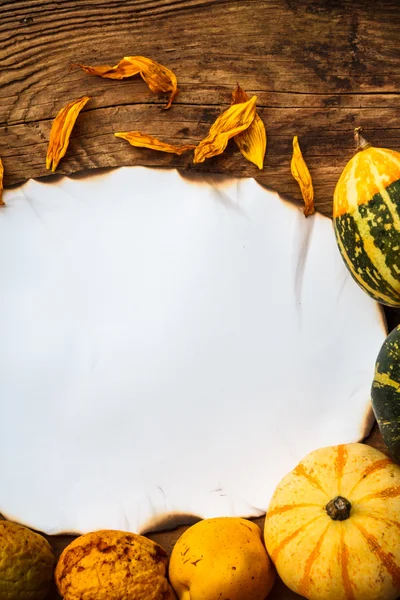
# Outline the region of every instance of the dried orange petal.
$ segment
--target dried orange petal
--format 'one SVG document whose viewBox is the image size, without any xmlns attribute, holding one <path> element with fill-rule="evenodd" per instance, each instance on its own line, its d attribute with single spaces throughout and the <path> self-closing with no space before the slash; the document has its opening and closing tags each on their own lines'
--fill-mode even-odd
<svg viewBox="0 0 400 600">
<path fill-rule="evenodd" d="M 71 65 L 80 67 L 85 72 L 92 75 L 96 75 L 105 78 L 121 80 L 139 74 L 149 86 L 150 90 L 157 93 L 166 92 L 172 92 L 167 105 L 165 108 L 169 108 L 178 92 L 177 83 L 177 79 L 174 73 L 169 69 L 149 58 L 142 56 L 129 56 L 123 58 L 117 65 L 113 66 L 106 65 L 94 66 L 90 66 L 79 64 Z"/>
<path fill-rule="evenodd" d="M 256 113 L 253 121 L 248 128 L 234 137 L 234 140 L 243 156 L 248 160 L 254 164 L 261 170 L 263 166 L 267 143 L 266 130 L 263 122 L 260 116 Z M 249 98 L 245 91 L 238 85 L 236 89 L 232 94 L 232 104 L 236 104 L 246 102 Z"/>
<path fill-rule="evenodd" d="M 250 100 L 242 103 L 232 105 L 218 117 L 210 129 L 208 136 L 202 140 L 196 148 L 194 158 L 194 163 L 201 163 L 206 159 L 220 154 L 224 151 L 230 138 L 235 136 L 249 127 L 254 119 L 256 111 L 256 101 L 257 97 L 253 96 Z"/>
<path fill-rule="evenodd" d="M 172 145 L 164 142 L 152 136 L 136 131 L 130 132 L 120 132 L 113 134 L 117 137 L 127 140 L 132 146 L 148 148 L 169 153 L 174 153 L 180 155 L 184 152 L 195 148 L 195 145 L 188 144 L 180 146 Z"/>
<path fill-rule="evenodd" d="M 87 95 L 69 103 L 63 108 L 59 112 L 53 122 L 50 134 L 50 138 L 48 148 L 46 159 L 46 168 L 55 172 L 60 160 L 65 154 L 67 150 L 71 133 L 75 124 L 77 118 L 81 110 L 90 99 Z"/>
<path fill-rule="evenodd" d="M 231 104 L 234 104 L 246 102 L 249 98 L 248 94 L 243 90 L 239 84 L 238 83 L 236 88 L 232 93 L 232 100 Z"/>
<path fill-rule="evenodd" d="M 298 136 L 294 136 L 293 141 L 293 154 L 291 162 L 291 172 L 293 176 L 298 183 L 302 194 L 305 205 L 304 210 L 304 214 L 306 217 L 311 215 L 315 212 L 314 199 L 314 191 L 311 176 L 301 151 L 298 141 Z"/>
<path fill-rule="evenodd" d="M 5 203 L 2 198 L 3 190 L 3 181 L 4 171 L 3 164 L 1 158 L 0 159 L 0 206 L 5 206 Z"/>
</svg>

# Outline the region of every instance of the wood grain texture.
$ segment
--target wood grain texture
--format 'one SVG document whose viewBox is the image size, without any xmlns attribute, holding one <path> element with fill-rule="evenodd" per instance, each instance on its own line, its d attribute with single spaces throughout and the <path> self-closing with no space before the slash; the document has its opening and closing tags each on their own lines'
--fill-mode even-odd
<svg viewBox="0 0 400 600">
<path fill-rule="evenodd" d="M 330 216 L 333 189 L 343 167 L 353 152 L 353 127 L 361 125 L 371 143 L 400 150 L 400 73 L 397 47 L 400 13 L 397 0 L 378 0 L 373 3 L 347 0 L 187 0 L 2 0 L 0 4 L 0 54 L 2 66 L 0 94 L 0 155 L 4 159 L 6 187 L 30 178 L 46 176 L 45 157 L 51 123 L 60 108 L 71 100 L 86 94 L 93 97 L 79 118 L 66 156 L 57 171 L 68 174 L 92 168 L 139 164 L 256 177 L 261 183 L 295 199 L 301 199 L 299 190 L 290 173 L 292 135 L 297 135 L 314 180 L 317 208 Z M 267 127 L 268 145 L 264 171 L 260 171 L 242 158 L 234 144 L 230 144 L 225 154 L 195 167 L 190 153 L 179 157 L 144 149 L 135 149 L 113 136 L 113 132 L 137 129 L 170 142 L 196 143 L 204 137 L 216 116 L 229 105 L 231 92 L 238 81 L 249 94 L 257 94 L 260 114 Z M 140 78 L 116 82 L 86 75 L 78 69 L 70 69 L 70 63 L 114 64 L 125 55 L 147 55 L 173 69 L 177 75 L 180 92 L 171 110 L 162 111 L 165 99 L 151 93 Z"/>
</svg>

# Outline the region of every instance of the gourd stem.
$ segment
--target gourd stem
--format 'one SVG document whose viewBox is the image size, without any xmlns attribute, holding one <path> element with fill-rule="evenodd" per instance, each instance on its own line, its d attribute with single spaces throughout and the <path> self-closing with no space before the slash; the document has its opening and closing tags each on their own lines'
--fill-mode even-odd
<svg viewBox="0 0 400 600">
<path fill-rule="evenodd" d="M 343 521 L 349 518 L 351 510 L 351 503 L 345 498 L 341 496 L 337 496 L 330 501 L 325 507 L 325 509 L 329 517 L 333 520 Z"/>
<path fill-rule="evenodd" d="M 362 128 L 360 127 L 356 127 L 354 131 L 355 142 L 356 146 L 356 152 L 363 150 L 371 146 L 371 144 L 366 141 L 364 137 L 359 134 L 362 130 Z"/>
</svg>

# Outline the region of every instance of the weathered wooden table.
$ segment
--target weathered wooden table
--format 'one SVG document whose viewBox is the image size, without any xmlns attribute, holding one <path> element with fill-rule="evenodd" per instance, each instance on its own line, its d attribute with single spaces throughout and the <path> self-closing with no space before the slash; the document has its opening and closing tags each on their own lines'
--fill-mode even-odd
<svg viewBox="0 0 400 600">
<path fill-rule="evenodd" d="M 230 102 L 230 95 L 238 81 L 248 93 L 257 95 L 259 111 L 267 127 L 268 147 L 264 170 L 260 172 L 244 160 L 232 144 L 228 152 L 199 166 L 196 170 L 252 176 L 283 194 L 301 198 L 296 183 L 292 180 L 289 167 L 292 137 L 297 134 L 314 180 L 317 205 L 322 212 L 330 215 L 332 193 L 341 170 L 352 153 L 354 126 L 362 126 L 371 143 L 400 149 L 399 117 L 400 101 L 400 76 L 398 46 L 400 11 L 397 0 L 376 0 L 372 3 L 354 0 L 2 0 L 0 7 L 1 98 L 0 107 L 0 151 L 5 167 L 5 186 L 46 175 L 45 156 L 51 121 L 64 104 L 85 94 L 93 97 L 78 121 L 69 150 L 59 169 L 59 173 L 73 173 L 89 168 L 139 164 L 153 166 L 170 166 L 194 170 L 190 154 L 179 157 L 142 149 L 132 149 L 126 142 L 113 138 L 113 132 L 138 129 L 170 141 L 198 142 L 205 135 L 214 119 Z M 178 78 L 180 93 L 171 111 L 161 110 L 165 100 L 151 93 L 140 77 L 119 82 L 88 76 L 78 69 L 70 70 L 70 63 L 114 64 L 125 55 L 143 55 L 151 57 L 174 70 Z"/>
<path fill-rule="evenodd" d="M 300 201 L 300 192 L 289 171 L 293 136 L 297 134 L 314 181 L 317 209 L 330 216 L 335 183 L 353 151 L 353 128 L 361 125 L 370 143 L 400 150 L 400 61 L 399 54 L 400 6 L 397 0 L 377 0 L 370 2 L 351 0 L 0 0 L 0 57 L 1 61 L 0 110 L 0 154 L 5 166 L 5 186 L 12 186 L 33 177 L 46 177 L 45 158 L 51 122 L 63 104 L 86 94 L 92 97 L 79 118 L 67 153 L 57 172 L 71 174 L 94 168 L 133 165 L 176 167 L 188 172 L 199 171 L 255 177 L 263 184 Z M 223 155 L 194 166 L 190 155 L 176 156 L 132 147 L 113 136 L 114 131 L 139 130 L 173 143 L 195 143 L 202 139 L 219 113 L 229 105 L 236 82 L 251 95 L 257 95 L 258 110 L 267 128 L 268 148 L 263 172 L 244 160 L 232 143 Z M 71 63 L 114 64 L 125 55 L 146 55 L 171 68 L 177 75 L 180 92 L 170 111 L 161 110 L 166 100 L 150 92 L 140 77 L 118 82 L 85 75 L 78 69 L 70 69 Z M 152 536 L 170 551 L 181 530 Z M 299 598 L 278 583 L 271 595 L 271 600 Z M 58 553 L 70 539 L 60 536 L 51 540 Z M 387 312 L 390 328 L 400 321 L 397 312 Z M 382 446 L 376 430 L 370 442 Z"/>
</svg>

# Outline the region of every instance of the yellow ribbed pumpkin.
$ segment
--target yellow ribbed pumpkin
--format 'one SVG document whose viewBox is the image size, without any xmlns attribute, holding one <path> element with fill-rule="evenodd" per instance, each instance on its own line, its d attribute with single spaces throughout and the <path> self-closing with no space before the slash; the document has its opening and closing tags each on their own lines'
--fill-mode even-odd
<svg viewBox="0 0 400 600">
<path fill-rule="evenodd" d="M 364 291 L 380 303 L 391 306 L 400 306 L 400 153 L 389 149 L 373 147 L 364 140 L 356 129 L 357 152 L 346 165 L 335 188 L 333 203 L 333 220 L 338 248 L 352 276 Z"/>
<path fill-rule="evenodd" d="M 281 578 L 290 589 L 310 600 L 395 600 L 400 594 L 400 467 L 379 451 L 364 444 L 355 443 L 324 448 L 312 452 L 303 459 L 295 469 L 282 480 L 275 491 L 267 512 L 264 533 L 267 550 Z"/>
</svg>

